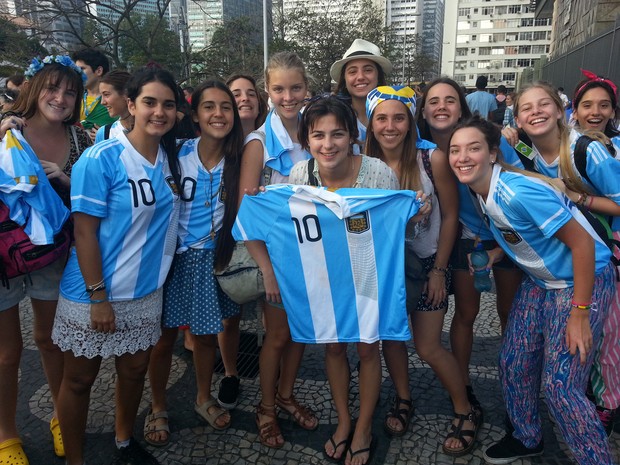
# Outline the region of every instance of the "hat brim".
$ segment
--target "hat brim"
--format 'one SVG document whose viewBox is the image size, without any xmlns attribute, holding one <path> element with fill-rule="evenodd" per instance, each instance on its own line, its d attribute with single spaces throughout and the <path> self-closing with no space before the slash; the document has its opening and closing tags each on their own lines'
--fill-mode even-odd
<svg viewBox="0 0 620 465">
<path fill-rule="evenodd" d="M 337 61 L 333 63 L 330 69 L 330 75 L 333 80 L 337 83 L 339 81 L 342 70 L 345 65 L 349 62 L 355 60 L 364 59 L 372 61 L 379 65 L 382 69 L 385 74 L 391 73 L 392 69 L 392 64 L 387 58 L 380 56 L 370 54 L 368 55 L 356 55 L 347 57 Z"/>
</svg>

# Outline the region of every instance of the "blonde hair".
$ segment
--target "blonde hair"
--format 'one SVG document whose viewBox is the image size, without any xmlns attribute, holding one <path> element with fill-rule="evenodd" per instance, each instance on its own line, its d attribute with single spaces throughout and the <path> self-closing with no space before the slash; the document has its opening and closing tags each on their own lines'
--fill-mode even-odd
<svg viewBox="0 0 620 465">
<path fill-rule="evenodd" d="M 584 183 L 579 175 L 575 171 L 573 167 L 573 155 L 571 150 L 570 131 L 563 116 L 557 120 L 557 125 L 559 133 L 560 144 L 559 153 L 559 169 L 562 174 L 564 182 L 569 189 L 576 192 L 592 194 L 592 190 Z M 520 100 L 527 91 L 538 88 L 544 91 L 552 100 L 559 111 L 564 115 L 564 106 L 555 88 L 544 82 L 535 82 L 525 87 L 519 91 L 515 97 L 514 104 L 514 116 L 518 117 L 520 105 Z"/>
<path fill-rule="evenodd" d="M 294 70 L 300 73 L 307 88 L 309 85 L 309 81 L 304 63 L 296 53 L 284 51 L 283 52 L 279 52 L 271 56 L 266 66 L 264 76 L 266 87 L 268 87 L 270 81 L 269 77 L 271 72 L 277 69 L 288 70 Z"/>
</svg>

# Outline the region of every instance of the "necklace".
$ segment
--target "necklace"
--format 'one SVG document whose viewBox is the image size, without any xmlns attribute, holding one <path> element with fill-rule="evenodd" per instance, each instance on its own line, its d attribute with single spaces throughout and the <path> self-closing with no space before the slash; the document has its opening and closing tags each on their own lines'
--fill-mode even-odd
<svg viewBox="0 0 620 465">
<path fill-rule="evenodd" d="M 214 240 L 216 235 L 215 230 L 215 220 L 214 216 L 215 210 L 214 203 L 217 203 L 217 198 L 222 188 L 223 180 L 220 181 L 218 188 L 214 193 L 213 190 L 213 185 L 214 177 L 213 172 L 205 167 L 205 169 L 209 175 L 208 192 L 207 191 L 207 186 L 205 183 L 205 195 L 206 199 L 205 203 L 205 207 L 208 207 L 210 211 L 211 223 L 211 230 L 209 234 L 212 240 Z M 218 166 L 216 165 L 213 169 L 214 169 Z"/>
</svg>

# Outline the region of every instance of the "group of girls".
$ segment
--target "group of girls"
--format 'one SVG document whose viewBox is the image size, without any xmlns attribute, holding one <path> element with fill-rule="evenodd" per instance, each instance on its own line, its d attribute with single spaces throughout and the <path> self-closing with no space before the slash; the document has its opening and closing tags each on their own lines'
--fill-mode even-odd
<svg viewBox="0 0 620 465">
<path fill-rule="evenodd" d="M 488 250 L 498 292 L 497 307 L 505 334 L 500 359 L 500 376 L 512 431 L 484 453 L 488 463 L 502 463 L 543 452 L 537 397 L 542 380 L 550 410 L 576 459 L 580 464 L 613 463 L 602 424 L 584 392 L 596 353 L 602 389 L 593 381 L 597 403 L 606 410 L 617 407 L 609 381 L 615 373 L 605 361 L 605 344 L 619 325 L 609 323 L 615 291 L 609 251 L 571 201 L 614 217 L 618 215 L 617 162 L 598 141 L 589 145 L 585 181 L 570 162 L 576 136 L 565 128 L 561 103 L 552 88 L 538 83 L 515 96 L 514 118 L 533 144 L 535 164 L 544 175 L 562 179 L 551 186 L 543 177 L 518 171 L 516 155 L 492 124 L 471 116 L 460 86 L 445 77 L 432 82 L 418 103 L 412 89 L 384 85 L 390 65 L 374 44 L 358 39 L 332 68 L 341 95 L 311 100 L 300 116 L 309 84 L 305 68 L 297 54 L 284 52 L 273 55 L 265 71 L 265 86 L 273 107 L 267 115 L 255 82 L 245 75 L 201 84 L 192 95 L 191 116 L 199 136 L 178 144 L 176 133 L 182 96 L 170 73 L 152 67 L 129 76 L 118 72 L 101 81 L 102 102 L 119 121 L 98 136 L 97 144 L 80 155 L 88 143 L 86 135 L 71 126 L 78 117 L 83 76 L 73 67 L 58 63 L 46 64 L 34 74 L 13 115 L 3 120 L 0 132 L 20 131 L 67 205 L 69 184 L 76 242 L 65 271 L 60 261 L 23 279 L 35 313 L 35 336 L 56 409 L 50 425 L 56 450 L 71 465 L 84 465 L 83 449 L 89 397 L 103 357 L 115 357 L 117 374 L 115 430 L 117 450 L 114 463 L 158 463 L 131 437 L 148 368 L 154 398 L 145 425 L 145 440 L 157 446 L 169 442 L 165 390 L 178 326 L 188 325 L 195 338 L 196 412 L 215 429 L 228 428 L 231 415 L 210 393 L 218 338 L 228 381 L 239 389 L 235 362 L 239 338 L 239 308 L 219 289 L 211 270 L 227 266 L 234 244 L 231 232 L 240 200 L 263 186 L 278 183 L 315 184 L 332 189 L 347 187 L 414 190 L 423 205 L 407 234 L 411 252 L 422 260 L 427 278 L 420 300 L 408 304 L 418 355 L 432 367 L 451 397 L 456 414 L 442 447 L 447 455 L 460 456 L 472 451 L 483 416 L 467 373 L 480 294 L 474 289 L 468 256 L 477 240 Z M 246 245 L 263 273 L 266 294 L 264 310 L 265 337 L 259 360 L 261 396 L 255 412 L 259 440 L 265 447 L 278 448 L 284 444 L 276 409 L 289 413 L 300 427 L 311 431 L 319 427 L 316 413 L 296 400 L 292 391 L 305 346 L 292 340 L 280 292 L 264 242 L 252 241 Z M 379 343 L 359 343 L 360 408 L 357 422 L 352 422 L 348 401 L 349 374 L 346 344 L 326 345 L 326 368 L 339 423 L 323 447 L 326 460 L 361 465 L 370 462 L 376 441 L 371 426 L 381 379 Z M 22 286 L 16 283 L 6 294 L 0 314 L 0 399 L 0 453 L 24 456 L 15 423 L 18 366 L 21 350 L 18 309 Z M 396 392 L 393 408 L 385 415 L 384 430 L 393 437 L 406 434 L 413 412 L 406 345 L 396 341 L 382 341 L 383 352 Z M 575 114 L 580 128 L 601 129 L 619 146 L 614 117 L 618 98 L 609 83 L 597 78 L 583 83 L 575 96 Z M 451 330 L 452 352 L 441 346 L 441 333 L 451 279 L 454 285 L 456 308 Z"/>
</svg>

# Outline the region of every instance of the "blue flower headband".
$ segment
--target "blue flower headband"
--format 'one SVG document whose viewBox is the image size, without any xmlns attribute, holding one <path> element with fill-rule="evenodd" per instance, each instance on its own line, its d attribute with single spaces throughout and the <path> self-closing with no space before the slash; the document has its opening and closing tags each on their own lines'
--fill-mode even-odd
<svg viewBox="0 0 620 465">
<path fill-rule="evenodd" d="M 84 84 L 86 83 L 87 77 L 81 68 L 75 64 L 71 58 L 67 55 L 48 55 L 40 61 L 37 57 L 33 58 L 29 66 L 25 71 L 24 74 L 28 80 L 33 78 L 45 65 L 57 63 L 70 68 L 80 75 Z"/>
</svg>

